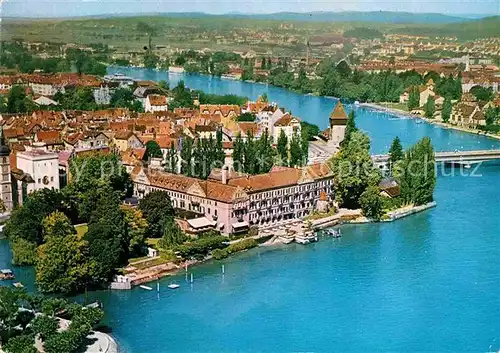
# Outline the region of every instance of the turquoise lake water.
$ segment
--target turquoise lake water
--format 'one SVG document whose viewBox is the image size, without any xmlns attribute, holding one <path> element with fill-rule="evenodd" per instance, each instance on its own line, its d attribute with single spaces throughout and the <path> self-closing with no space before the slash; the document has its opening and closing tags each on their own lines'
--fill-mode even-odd
<svg viewBox="0 0 500 353">
<path fill-rule="evenodd" d="M 439 176 L 435 196 L 438 206 L 431 210 L 392 223 L 343 226 L 340 240 L 326 239 L 307 246 L 296 245 L 255 249 L 220 262 L 212 262 L 188 269 L 194 276 L 194 284 L 187 283 L 185 274 L 161 280 L 159 293 L 138 288 L 130 291 L 106 291 L 90 293 L 88 298 L 102 300 L 106 313 L 106 321 L 124 352 L 280 352 L 383 351 L 482 352 L 500 348 L 500 297 L 497 285 L 500 280 L 500 163 L 488 163 L 476 170 L 470 169 L 463 175 Z M 397 134 L 407 145 L 426 135 L 431 137 L 437 150 L 467 149 L 500 147 L 500 142 L 483 137 L 452 131 L 359 109 L 358 125 L 372 137 L 374 153 L 383 152 Z M 217 93 L 233 93 L 255 98 L 263 92 L 304 119 L 324 126 L 335 100 L 299 95 L 273 87 L 221 80 L 196 75 L 185 77 L 187 86 Z M 169 75 L 143 69 L 119 70 L 125 74 L 148 79 L 165 79 Z M 0 268 L 9 266 L 10 255 L 5 241 L 0 243 Z M 17 274 L 28 285 L 33 281 L 32 271 L 14 268 Z M 172 281 L 182 286 L 176 290 L 166 289 Z M 225 264 L 225 275 L 221 274 L 221 264 Z"/>
</svg>

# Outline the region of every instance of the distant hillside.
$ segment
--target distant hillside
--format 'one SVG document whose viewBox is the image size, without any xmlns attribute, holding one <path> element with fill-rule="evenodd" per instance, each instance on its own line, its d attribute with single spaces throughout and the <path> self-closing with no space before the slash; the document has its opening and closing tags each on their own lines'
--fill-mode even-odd
<svg viewBox="0 0 500 353">
<path fill-rule="evenodd" d="M 91 18 L 111 18 L 145 16 L 159 16 L 175 18 L 206 18 L 213 17 L 238 18 L 283 21 L 320 22 L 365 22 L 395 24 L 444 24 L 464 22 L 468 20 L 480 18 L 485 16 L 471 14 L 467 15 L 454 16 L 437 13 L 420 13 L 381 11 L 360 12 L 354 11 L 341 11 L 339 12 L 312 12 L 308 13 L 294 12 L 284 12 L 268 14 L 256 14 L 232 13 L 216 15 L 199 12 L 190 12 L 146 13 L 148 12 L 130 14 L 126 13 L 122 14 L 109 14 L 75 17 L 71 17 L 80 19 Z"/>
<path fill-rule="evenodd" d="M 255 14 L 251 15 L 241 14 L 229 14 L 225 16 L 248 18 L 287 21 L 331 22 L 364 22 L 381 23 L 404 24 L 420 23 L 423 24 L 430 23 L 434 24 L 438 23 L 445 24 L 462 22 L 468 20 L 466 17 L 451 16 L 437 13 L 415 13 L 401 12 L 379 11 L 371 12 L 322 12 L 300 13 L 285 12 L 270 14 Z"/>
<path fill-rule="evenodd" d="M 473 20 L 465 22 L 441 25 L 425 26 L 415 26 L 401 27 L 397 29 L 397 33 L 424 36 L 455 36 L 462 40 L 470 40 L 478 38 L 495 37 L 500 37 L 500 16 L 494 16 L 477 20 Z"/>
</svg>

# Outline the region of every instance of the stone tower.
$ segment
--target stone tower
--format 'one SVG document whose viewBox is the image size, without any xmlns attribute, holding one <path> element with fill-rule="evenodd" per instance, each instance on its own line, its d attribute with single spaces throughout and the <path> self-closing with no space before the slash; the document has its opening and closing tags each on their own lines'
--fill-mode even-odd
<svg viewBox="0 0 500 353">
<path fill-rule="evenodd" d="M 2 127 L 0 130 L 0 188 L 0 199 L 4 202 L 5 208 L 9 211 L 13 208 L 12 193 L 11 177 L 10 162 L 9 158 L 10 154 L 10 150 L 6 143 L 4 136 L 3 129 Z"/>
<path fill-rule="evenodd" d="M 347 121 L 348 117 L 340 101 L 339 101 L 330 115 L 330 130 L 329 143 L 336 147 L 340 147 L 340 143 L 344 140 Z"/>
</svg>

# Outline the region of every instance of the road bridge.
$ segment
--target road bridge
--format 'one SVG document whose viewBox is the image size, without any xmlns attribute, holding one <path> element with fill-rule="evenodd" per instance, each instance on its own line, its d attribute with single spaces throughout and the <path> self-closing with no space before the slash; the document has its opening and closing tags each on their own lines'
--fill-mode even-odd
<svg viewBox="0 0 500 353">
<path fill-rule="evenodd" d="M 440 163 L 454 165 L 469 165 L 479 163 L 486 161 L 496 160 L 500 160 L 500 149 L 493 150 L 481 150 L 465 151 L 443 152 L 435 152 L 435 159 L 436 163 Z M 372 158 L 374 165 L 381 169 L 387 169 L 389 160 L 389 155 L 373 155 Z"/>
</svg>

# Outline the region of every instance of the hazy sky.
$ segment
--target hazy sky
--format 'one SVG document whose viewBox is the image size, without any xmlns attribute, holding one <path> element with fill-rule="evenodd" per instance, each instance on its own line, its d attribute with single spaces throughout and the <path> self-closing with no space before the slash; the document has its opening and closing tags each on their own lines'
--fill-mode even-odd
<svg viewBox="0 0 500 353">
<path fill-rule="evenodd" d="M 300 12 L 323 11 L 376 11 L 380 10 L 418 12 L 434 12 L 450 14 L 475 14 L 496 15 L 500 14 L 500 0 L 401 0 L 397 1 L 373 0 L 327 0 L 323 1 L 295 0 L 175 0 L 0 0 L 2 8 L 2 16 L 49 17 L 72 16 L 83 16 L 101 14 L 158 12 L 205 12 L 218 14 L 232 12 L 255 13 L 269 13 L 287 11 Z"/>
</svg>

